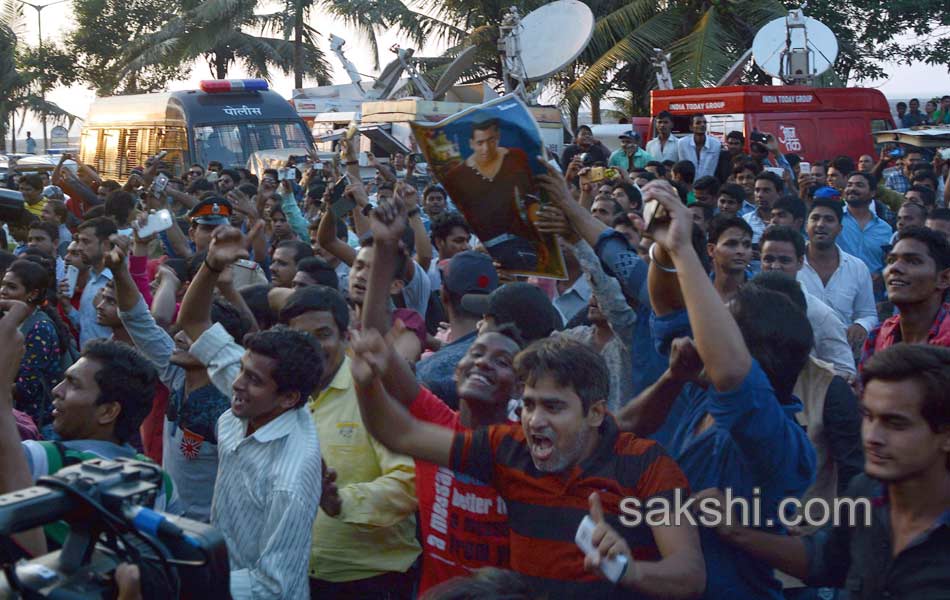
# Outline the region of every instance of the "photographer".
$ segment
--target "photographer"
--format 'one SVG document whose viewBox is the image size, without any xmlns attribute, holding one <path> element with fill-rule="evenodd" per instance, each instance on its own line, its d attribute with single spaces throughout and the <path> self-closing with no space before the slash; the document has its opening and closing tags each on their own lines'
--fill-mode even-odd
<svg viewBox="0 0 950 600">
<path fill-rule="evenodd" d="M 0 495 L 30 487 L 39 477 L 56 473 L 62 467 L 93 458 L 113 459 L 123 457 L 146 460 L 127 443 L 151 408 L 145 399 L 152 399 L 157 375 L 148 361 L 129 346 L 111 341 L 97 341 L 87 345 L 80 359 L 66 373 L 64 381 L 53 389 L 53 426 L 63 443 L 26 441 L 21 443 L 12 411 L 11 389 L 25 347 L 19 325 L 30 315 L 30 308 L 25 303 L 0 299 L 0 309 L 5 313 L 0 322 L 0 338 L 6 341 L 0 347 Z M 17 536 L 22 548 L 35 557 L 46 553 L 46 542 L 37 529 Z M 171 482 L 166 475 L 154 509 L 176 513 L 178 501 Z M 59 535 L 66 532 L 50 530 L 51 537 L 60 542 Z"/>
</svg>

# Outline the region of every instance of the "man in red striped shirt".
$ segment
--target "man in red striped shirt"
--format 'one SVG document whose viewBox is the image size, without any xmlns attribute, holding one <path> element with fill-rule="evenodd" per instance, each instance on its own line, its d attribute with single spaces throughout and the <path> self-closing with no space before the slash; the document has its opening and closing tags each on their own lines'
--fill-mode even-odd
<svg viewBox="0 0 950 600">
<path fill-rule="evenodd" d="M 438 464 L 493 485 L 508 506 L 511 568 L 527 576 L 537 589 L 557 598 L 600 598 L 629 597 L 630 590 L 647 597 L 692 598 L 701 594 L 705 584 L 705 571 L 697 532 L 687 524 L 625 527 L 618 522 L 621 500 L 635 497 L 643 506 L 652 498 L 672 499 L 677 492 L 688 497 L 687 480 L 675 462 L 655 442 L 620 432 L 605 406 L 609 382 L 606 366 L 599 355 L 583 344 L 561 339 L 538 340 L 517 356 L 515 368 L 524 386 L 521 424 L 497 424 L 471 431 L 455 431 L 416 419 L 384 389 L 381 380 L 395 358 L 392 351 L 376 330 L 354 335 L 352 368 L 365 425 L 375 438 L 395 452 Z M 625 555 L 629 566 L 616 587 L 588 568 L 603 557 Z M 592 539 L 600 554 L 587 558 L 574 542 L 575 533 L 589 506 L 597 526 Z"/>
</svg>

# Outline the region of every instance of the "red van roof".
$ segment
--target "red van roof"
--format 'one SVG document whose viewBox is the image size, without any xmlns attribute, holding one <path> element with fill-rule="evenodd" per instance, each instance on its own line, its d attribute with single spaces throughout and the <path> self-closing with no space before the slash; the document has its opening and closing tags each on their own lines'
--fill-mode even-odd
<svg viewBox="0 0 950 600">
<path fill-rule="evenodd" d="M 651 91 L 651 114 L 655 115 L 664 109 L 675 115 L 687 115 L 696 113 L 711 114 L 731 114 L 740 113 L 842 111 L 850 110 L 877 111 L 889 115 L 890 111 L 886 98 L 879 90 L 862 88 L 816 88 L 804 86 L 729 86 L 709 88 L 689 88 Z"/>
</svg>

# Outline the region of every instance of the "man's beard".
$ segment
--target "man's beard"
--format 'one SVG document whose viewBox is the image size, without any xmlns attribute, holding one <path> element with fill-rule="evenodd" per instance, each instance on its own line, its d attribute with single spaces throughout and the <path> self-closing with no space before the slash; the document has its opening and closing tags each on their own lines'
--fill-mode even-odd
<svg viewBox="0 0 950 600">
<path fill-rule="evenodd" d="M 846 203 L 849 207 L 860 208 L 865 208 L 869 206 L 871 201 L 870 199 L 861 200 L 857 199 L 846 199 Z"/>
</svg>

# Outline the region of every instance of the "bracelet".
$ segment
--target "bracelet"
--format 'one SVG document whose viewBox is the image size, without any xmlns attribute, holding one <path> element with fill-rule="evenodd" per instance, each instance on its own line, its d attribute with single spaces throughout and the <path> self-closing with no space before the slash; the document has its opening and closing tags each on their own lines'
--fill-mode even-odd
<svg viewBox="0 0 950 600">
<path fill-rule="evenodd" d="M 203 262 L 203 263 L 206 268 L 212 272 L 218 274 L 222 273 L 223 270 L 221 270 L 213 268 L 207 260 L 206 256 Z"/>
<path fill-rule="evenodd" d="M 666 267 L 660 264 L 655 257 L 654 252 L 655 247 L 657 243 L 653 243 L 650 247 L 648 253 L 651 263 L 661 270 L 665 272 L 672 273 L 676 273 L 677 269 L 674 267 Z"/>
<path fill-rule="evenodd" d="M 345 161 L 344 164 L 348 166 L 354 165 L 358 164 L 358 160 L 352 160 L 350 161 Z"/>
</svg>

